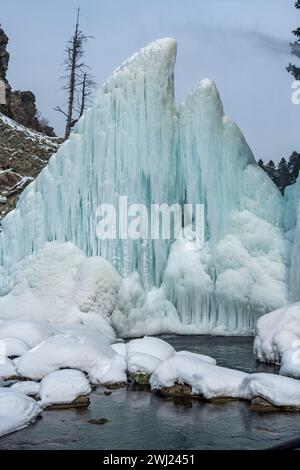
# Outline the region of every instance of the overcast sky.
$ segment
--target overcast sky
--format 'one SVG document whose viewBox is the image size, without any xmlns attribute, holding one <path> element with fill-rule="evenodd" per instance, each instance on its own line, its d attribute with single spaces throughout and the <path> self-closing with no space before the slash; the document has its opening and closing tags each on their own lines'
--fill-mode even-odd
<svg viewBox="0 0 300 470">
<path fill-rule="evenodd" d="M 60 88 L 62 84 L 58 77 L 63 73 L 64 47 L 72 33 L 76 8 L 80 5 L 82 12 L 82 28 L 86 34 L 94 36 L 87 48 L 87 60 L 100 86 L 120 63 L 137 50 L 153 40 L 163 37 L 175 37 L 178 42 L 178 53 L 175 82 L 177 102 L 181 102 L 202 78 L 212 78 L 217 84 L 226 112 L 240 127 L 257 158 L 278 160 L 283 156 L 288 157 L 294 149 L 300 151 L 300 107 L 291 103 L 291 90 L 292 78 L 284 69 L 292 59 L 288 45 L 293 37 L 291 31 L 300 25 L 300 12 L 294 8 L 294 0 L 71 0 L 0 0 L 0 22 L 10 38 L 9 51 L 11 55 L 8 77 L 14 89 L 32 90 L 36 94 L 38 107 L 60 135 L 63 128 L 63 117 L 52 109 L 57 105 L 63 105 L 65 98 Z"/>
</svg>

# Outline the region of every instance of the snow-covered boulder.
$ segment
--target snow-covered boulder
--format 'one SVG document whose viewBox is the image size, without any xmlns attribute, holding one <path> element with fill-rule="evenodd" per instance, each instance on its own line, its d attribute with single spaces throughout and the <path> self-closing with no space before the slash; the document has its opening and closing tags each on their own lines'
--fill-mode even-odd
<svg viewBox="0 0 300 470">
<path fill-rule="evenodd" d="M 80 371 L 68 369 L 66 370 L 60 370 L 52 373 L 43 378 L 40 385 L 39 395 L 41 399 L 39 403 L 42 407 L 46 407 L 50 405 L 63 404 L 70 404 L 75 401 L 79 397 L 88 395 L 91 391 L 90 385 L 84 373 Z"/>
<path fill-rule="evenodd" d="M 10 359 L 3 356 L 0 356 L 0 379 L 5 379 L 3 380 L 16 376 L 17 374 L 16 369 L 13 362 Z"/>
<path fill-rule="evenodd" d="M 67 368 L 80 370 L 88 374 L 89 380 L 93 383 L 115 383 L 127 381 L 125 359 L 117 354 L 110 346 L 99 337 L 98 342 L 94 337 L 84 336 L 58 335 L 49 338 L 17 360 L 16 364 L 19 374 L 33 380 L 39 380 L 51 373 L 58 370 Z"/>
<path fill-rule="evenodd" d="M 25 428 L 31 423 L 35 421 L 42 411 L 39 405 L 32 399 L 22 394 L 8 391 L 0 393 L 0 436 Z"/>
<path fill-rule="evenodd" d="M 295 378 L 300 378 L 300 341 L 298 340 L 294 343 L 293 347 L 284 352 L 281 361 L 281 367 L 279 372 L 281 376 L 282 375 Z"/>
<path fill-rule="evenodd" d="M 24 342 L 31 347 L 34 347 L 47 338 L 53 334 L 53 331 L 49 324 L 45 322 L 33 321 L 10 320 L 0 323 L 0 340 L 8 338 L 15 338 L 20 340 Z M 0 319 L 2 313 L 0 305 Z M 2 300 L 0 297 L 0 302 Z"/>
<path fill-rule="evenodd" d="M 138 382 L 148 382 L 151 374 L 166 360 L 175 355 L 175 349 L 167 342 L 161 339 L 153 337 L 146 337 L 139 339 L 134 339 L 127 343 L 127 369 L 131 377 Z M 140 377 L 142 376 L 146 376 L 146 378 Z"/>
<path fill-rule="evenodd" d="M 150 379 L 150 383 L 152 390 L 159 390 L 168 392 L 168 389 L 179 384 L 187 386 L 185 393 L 191 395 L 203 397 L 207 399 L 220 398 L 240 398 L 240 387 L 242 382 L 247 375 L 246 373 L 214 365 L 192 355 L 177 355 L 165 362 L 155 370 Z"/>
<path fill-rule="evenodd" d="M 300 381 L 286 377 L 279 376 L 274 374 L 259 373 L 257 374 L 250 374 L 246 376 L 241 385 L 240 392 L 241 398 L 251 400 L 254 398 L 259 397 L 277 407 L 283 407 L 300 408 Z"/>
<path fill-rule="evenodd" d="M 217 364 L 217 361 L 213 358 L 209 356 L 191 352 L 183 350 L 181 351 L 176 352 L 176 356 L 186 356 L 193 357 L 197 359 L 199 359 L 210 364 L 215 365 Z"/>
<path fill-rule="evenodd" d="M 30 346 L 24 341 L 20 339 L 16 338 L 12 337 L 14 338 L 4 338 L 0 339 L 0 352 L 8 357 L 17 357 L 21 356 L 27 352 L 30 348 Z"/>
<path fill-rule="evenodd" d="M 20 381 L 22 382 L 17 382 L 12 385 L 11 386 L 9 390 L 11 391 L 33 397 L 35 397 L 39 395 L 40 385 L 40 383 L 32 381 Z"/>
<path fill-rule="evenodd" d="M 300 347 L 300 303 L 296 303 L 274 311 L 261 317 L 258 321 L 256 327 L 256 335 L 254 345 L 254 352 L 256 356 L 260 361 L 280 364 L 282 357 L 286 351 Z"/>
</svg>

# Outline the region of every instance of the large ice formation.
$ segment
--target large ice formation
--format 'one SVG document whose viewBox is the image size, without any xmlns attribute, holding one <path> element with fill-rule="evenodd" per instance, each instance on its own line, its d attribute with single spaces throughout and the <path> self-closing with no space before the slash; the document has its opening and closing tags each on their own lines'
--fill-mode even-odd
<svg viewBox="0 0 300 470">
<path fill-rule="evenodd" d="M 15 210 L 5 218 L 0 239 L 0 260 L 2 267 L 0 283 L 0 293 L 7 294 L 12 288 L 11 273 L 18 262 L 51 241 L 70 242 L 83 251 L 86 256 L 101 256 L 111 262 L 122 277 L 132 280 L 135 272 L 139 274 L 141 286 L 152 298 L 159 299 L 163 310 L 170 312 L 173 303 L 183 326 L 196 326 L 207 332 L 249 333 L 253 330 L 257 316 L 288 303 L 289 253 L 289 239 L 285 237 L 286 222 L 284 218 L 285 201 L 275 186 L 257 165 L 250 149 L 237 126 L 225 116 L 218 92 L 212 81 L 204 80 L 178 109 L 174 103 L 174 68 L 176 56 L 176 42 L 172 39 L 162 39 L 151 44 L 124 62 L 98 92 L 94 105 L 79 121 L 71 137 L 51 159 L 47 167 L 22 195 Z M 100 240 L 96 233 L 98 204 L 109 203 L 118 208 L 119 196 L 128 196 L 128 205 L 133 204 L 203 204 L 205 213 L 205 244 L 200 246 L 192 237 L 174 242 L 167 240 L 127 240 L 120 237 L 115 240 Z M 140 302 L 132 303 L 135 310 L 128 333 L 138 319 L 145 325 L 145 309 L 152 314 L 147 295 L 141 308 Z M 119 315 L 120 322 L 130 320 L 130 311 Z M 120 230 L 124 229 L 125 220 L 120 220 Z M 96 260 L 93 269 L 97 268 Z"/>
</svg>

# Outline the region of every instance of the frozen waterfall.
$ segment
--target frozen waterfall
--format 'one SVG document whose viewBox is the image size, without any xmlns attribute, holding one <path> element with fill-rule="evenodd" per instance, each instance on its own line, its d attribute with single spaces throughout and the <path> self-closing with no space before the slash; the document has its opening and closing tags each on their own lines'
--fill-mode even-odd
<svg viewBox="0 0 300 470">
<path fill-rule="evenodd" d="M 49 164 L 21 196 L 16 209 L 4 219 L 0 243 L 1 276 L 0 292 L 5 293 L 10 289 L 8 274 L 18 261 L 42 247 L 46 241 L 70 241 L 90 256 L 101 255 L 111 262 L 124 278 L 137 270 L 146 290 L 162 285 L 168 298 L 176 307 L 182 322 L 187 325 L 200 324 L 209 331 L 225 325 L 232 332 L 248 333 L 252 331 L 257 316 L 288 303 L 289 256 L 290 242 L 285 236 L 284 199 L 273 183 L 257 165 L 249 147 L 237 126 L 224 115 L 222 104 L 215 86 L 211 81 L 205 79 L 178 109 L 174 103 L 174 68 L 176 57 L 176 40 L 163 39 L 150 44 L 121 65 L 98 92 L 94 105 L 79 121 L 71 137 L 51 159 Z M 100 240 L 96 234 L 96 210 L 100 203 L 108 203 L 118 207 L 118 197 L 126 195 L 130 204 L 204 204 L 206 243 L 201 247 L 191 239 L 172 242 L 167 240 Z"/>
</svg>

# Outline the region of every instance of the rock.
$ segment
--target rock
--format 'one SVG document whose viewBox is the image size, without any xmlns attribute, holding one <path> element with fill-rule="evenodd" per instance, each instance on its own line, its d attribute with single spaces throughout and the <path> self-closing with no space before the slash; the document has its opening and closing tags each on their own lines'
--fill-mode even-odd
<svg viewBox="0 0 300 470">
<path fill-rule="evenodd" d="M 86 408 L 90 405 L 90 401 L 88 397 L 86 396 L 80 396 L 72 402 L 71 403 L 59 404 L 50 405 L 46 407 L 46 410 L 57 410 L 66 409 L 77 408 L 75 409 L 82 408 Z"/>
<path fill-rule="evenodd" d="M 105 390 L 104 393 L 105 396 L 108 396 L 112 394 L 112 391 L 110 390 Z"/>
<path fill-rule="evenodd" d="M 149 381 L 151 376 L 150 374 L 136 373 L 131 373 L 130 375 L 130 379 L 135 383 L 139 385 L 149 385 Z"/>
<path fill-rule="evenodd" d="M 158 390 L 158 393 L 165 397 L 189 397 L 200 398 L 192 394 L 192 389 L 190 385 L 186 384 L 179 384 L 177 383 L 170 387 L 164 387 Z"/>
<path fill-rule="evenodd" d="M 115 382 L 117 383 L 113 383 L 103 384 L 103 386 L 104 386 L 108 389 L 110 390 L 122 388 L 126 388 L 128 384 L 124 382 Z"/>
<path fill-rule="evenodd" d="M 98 425 L 102 425 L 107 423 L 110 422 L 108 419 L 104 418 L 101 418 L 97 419 L 91 419 L 87 422 L 90 424 Z"/>
<path fill-rule="evenodd" d="M 284 412 L 282 411 L 289 412 L 300 412 L 300 409 L 296 407 L 284 406 L 277 406 L 264 399 L 260 397 L 256 397 L 252 399 L 250 407 L 252 411 L 267 412 L 277 412 L 279 411 Z"/>
</svg>

